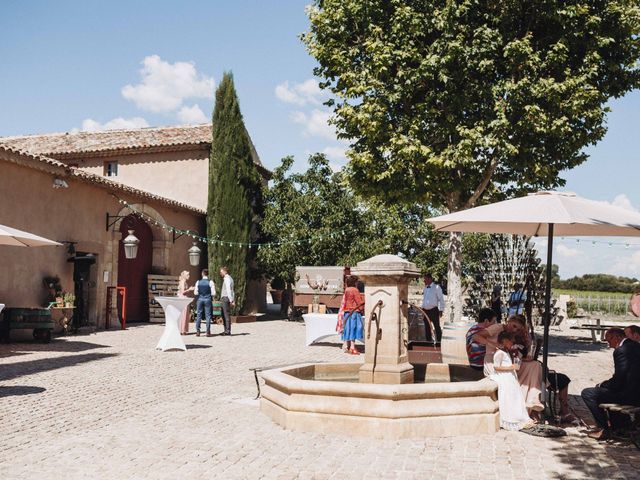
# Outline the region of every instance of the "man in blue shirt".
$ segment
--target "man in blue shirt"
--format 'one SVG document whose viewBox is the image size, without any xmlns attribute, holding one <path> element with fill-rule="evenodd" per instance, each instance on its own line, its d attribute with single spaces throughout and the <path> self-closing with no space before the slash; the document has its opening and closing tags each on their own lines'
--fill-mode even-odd
<svg viewBox="0 0 640 480">
<path fill-rule="evenodd" d="M 427 316 L 430 322 L 425 321 L 425 330 L 427 341 L 434 341 L 433 334 L 429 323 L 431 323 L 435 332 L 435 341 L 440 343 L 442 335 L 442 330 L 440 324 L 440 318 L 442 317 L 445 305 L 444 298 L 441 287 L 434 282 L 431 273 L 427 273 L 424 277 L 424 284 L 422 309 Z"/>
<path fill-rule="evenodd" d="M 196 336 L 200 336 L 200 327 L 203 314 L 204 313 L 206 317 L 206 336 L 208 337 L 212 336 L 210 330 L 212 318 L 212 304 L 213 298 L 216 294 L 215 285 L 208 277 L 208 269 L 202 269 L 202 278 L 196 283 L 194 292 L 197 297 Z"/>
</svg>

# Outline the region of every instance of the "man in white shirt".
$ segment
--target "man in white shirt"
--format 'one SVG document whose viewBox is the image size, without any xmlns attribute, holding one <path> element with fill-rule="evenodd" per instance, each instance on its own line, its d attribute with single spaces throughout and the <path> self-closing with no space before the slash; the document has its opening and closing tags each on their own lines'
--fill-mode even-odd
<svg viewBox="0 0 640 480">
<path fill-rule="evenodd" d="M 433 276 L 428 272 L 424 277 L 424 284 L 422 309 L 429 319 L 435 331 L 435 341 L 440 343 L 442 335 L 442 330 L 440 324 L 440 318 L 442 317 L 445 305 L 443 293 L 440 286 L 433 282 Z M 433 333 L 430 327 L 429 322 L 424 319 L 426 337 L 428 341 L 433 341 Z"/>
<path fill-rule="evenodd" d="M 222 310 L 224 325 L 224 332 L 220 335 L 227 336 L 231 335 L 231 322 L 230 311 L 231 307 L 235 305 L 234 284 L 232 277 L 229 275 L 227 266 L 220 267 L 220 274 L 223 279 L 223 282 L 221 290 L 221 296 Z"/>
<path fill-rule="evenodd" d="M 209 280 L 208 275 L 208 269 L 202 269 L 202 277 L 196 284 L 194 288 L 194 292 L 197 299 L 196 304 L 197 308 L 196 323 L 196 336 L 200 336 L 200 327 L 203 314 L 204 313 L 206 317 L 206 336 L 211 336 L 210 328 L 212 319 L 212 300 L 216 293 L 215 285 L 213 281 Z"/>
</svg>

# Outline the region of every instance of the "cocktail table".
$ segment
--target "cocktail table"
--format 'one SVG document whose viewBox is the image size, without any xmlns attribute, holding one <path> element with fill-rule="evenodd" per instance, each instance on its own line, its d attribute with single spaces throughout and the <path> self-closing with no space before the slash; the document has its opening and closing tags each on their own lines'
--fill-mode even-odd
<svg viewBox="0 0 640 480">
<path fill-rule="evenodd" d="M 183 297 L 174 297 L 154 296 L 155 300 L 162 306 L 165 314 L 165 328 L 156 348 L 164 351 L 174 349 L 187 350 L 179 331 L 179 322 L 181 315 L 193 300 L 193 298 Z"/>
</svg>

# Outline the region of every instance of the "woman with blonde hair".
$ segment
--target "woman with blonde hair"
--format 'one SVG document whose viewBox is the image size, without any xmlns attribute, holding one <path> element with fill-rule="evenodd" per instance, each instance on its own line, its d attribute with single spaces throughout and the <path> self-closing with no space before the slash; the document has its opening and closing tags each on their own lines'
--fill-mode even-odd
<svg viewBox="0 0 640 480">
<path fill-rule="evenodd" d="M 182 271 L 179 277 L 178 290 L 177 297 L 186 297 L 188 292 L 194 291 L 195 287 L 188 287 L 187 282 L 190 276 L 190 272 L 186 271 Z M 189 325 L 191 314 L 190 308 L 186 308 L 181 315 L 179 323 L 180 327 L 180 331 L 181 335 L 187 335 L 189 330 Z"/>
</svg>

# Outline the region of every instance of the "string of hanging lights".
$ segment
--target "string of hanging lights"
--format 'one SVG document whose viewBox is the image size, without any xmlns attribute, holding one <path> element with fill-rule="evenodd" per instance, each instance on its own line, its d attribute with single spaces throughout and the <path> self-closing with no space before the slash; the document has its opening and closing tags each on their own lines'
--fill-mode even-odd
<svg viewBox="0 0 640 480">
<path fill-rule="evenodd" d="M 231 241 L 226 239 L 205 237 L 196 232 L 189 230 L 184 230 L 162 222 L 139 210 L 135 207 L 124 200 L 114 195 L 118 202 L 129 210 L 134 215 L 144 220 L 148 223 L 170 232 L 177 236 L 188 236 L 200 242 L 215 245 L 243 248 L 259 248 L 271 246 L 292 245 L 300 245 L 311 240 L 315 241 L 319 241 L 336 238 L 338 233 L 331 233 L 324 235 L 317 235 L 310 239 L 299 239 L 275 242 L 243 242 Z"/>
<path fill-rule="evenodd" d="M 200 242 L 215 245 L 243 248 L 258 248 L 271 246 L 292 245 L 301 245 L 306 242 L 313 241 L 320 241 L 335 238 L 338 234 L 334 232 L 324 235 L 316 235 L 311 239 L 295 239 L 283 241 L 258 243 L 254 242 L 243 242 L 231 241 L 226 239 L 205 237 L 191 230 L 184 230 L 159 221 L 147 214 L 140 211 L 130 204 L 116 196 L 117 201 L 133 213 L 133 214 L 158 227 L 173 233 L 178 236 L 188 236 Z M 632 248 L 640 247 L 640 243 L 624 242 L 618 242 L 602 240 L 596 240 L 585 238 L 569 238 L 562 237 L 558 240 L 579 245 L 590 245 L 594 247 L 597 245 L 605 245 L 609 247 L 617 247 L 621 246 L 627 249 Z"/>
</svg>

